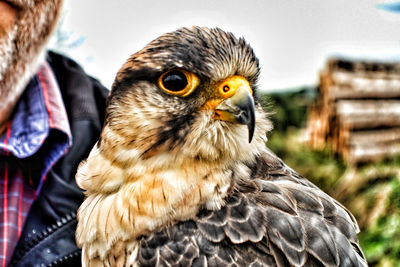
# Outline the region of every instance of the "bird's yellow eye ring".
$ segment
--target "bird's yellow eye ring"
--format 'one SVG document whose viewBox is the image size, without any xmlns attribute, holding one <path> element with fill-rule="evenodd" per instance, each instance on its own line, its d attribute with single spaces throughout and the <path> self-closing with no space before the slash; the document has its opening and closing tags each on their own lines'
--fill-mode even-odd
<svg viewBox="0 0 400 267">
<path fill-rule="evenodd" d="M 159 87 L 166 92 L 170 94 L 175 95 L 182 97 L 185 97 L 191 94 L 195 90 L 199 83 L 199 78 L 194 74 L 185 70 L 181 69 L 173 69 L 164 73 L 159 77 L 158 82 Z"/>
</svg>

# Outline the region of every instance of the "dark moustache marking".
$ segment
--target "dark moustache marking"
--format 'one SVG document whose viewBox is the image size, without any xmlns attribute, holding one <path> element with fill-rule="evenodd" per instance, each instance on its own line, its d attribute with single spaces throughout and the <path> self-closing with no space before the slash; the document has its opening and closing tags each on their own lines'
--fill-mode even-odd
<svg viewBox="0 0 400 267">
<path fill-rule="evenodd" d="M 156 142 L 150 146 L 147 150 L 142 153 L 142 155 L 146 155 L 148 153 L 152 150 L 158 148 L 168 141 L 170 142 L 168 148 L 169 151 L 173 150 L 176 147 L 184 143 L 187 134 L 190 130 L 190 126 L 194 119 L 194 115 L 190 113 L 190 114 L 182 116 L 177 117 L 174 119 L 168 121 L 165 128 L 170 130 L 161 130 L 158 134 Z M 185 133 L 182 137 L 179 133 L 182 129 Z"/>
</svg>

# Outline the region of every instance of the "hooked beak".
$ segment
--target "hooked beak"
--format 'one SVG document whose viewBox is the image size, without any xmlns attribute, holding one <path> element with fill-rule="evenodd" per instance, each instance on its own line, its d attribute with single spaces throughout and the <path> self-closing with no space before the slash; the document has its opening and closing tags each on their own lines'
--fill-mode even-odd
<svg viewBox="0 0 400 267">
<path fill-rule="evenodd" d="M 216 106 L 215 109 L 218 119 L 231 122 L 240 124 L 247 125 L 249 136 L 249 143 L 251 143 L 254 134 L 255 126 L 255 106 L 252 94 L 252 90 L 248 81 L 244 77 L 240 76 L 232 76 L 221 83 L 219 86 L 220 95 L 225 99 Z"/>
</svg>

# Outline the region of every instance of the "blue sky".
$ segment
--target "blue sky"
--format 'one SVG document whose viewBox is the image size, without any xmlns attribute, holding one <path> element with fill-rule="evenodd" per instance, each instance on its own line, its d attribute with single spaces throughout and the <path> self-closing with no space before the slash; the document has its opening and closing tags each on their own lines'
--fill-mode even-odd
<svg viewBox="0 0 400 267">
<path fill-rule="evenodd" d="M 305 85 L 315 85 L 318 81 L 318 74 L 328 57 L 336 55 L 343 55 L 355 58 L 366 58 L 383 61 L 400 61 L 400 13 L 388 12 L 376 6 L 396 1 L 358 0 L 337 0 L 333 1 L 311 0 L 298 1 L 290 0 L 225 0 L 205 0 L 201 1 L 183 0 L 158 1 L 152 0 L 140 1 L 124 0 L 102 1 L 87 0 L 83 1 L 65 1 L 63 30 L 74 33 L 73 38 L 85 37 L 84 42 L 76 49 L 69 51 L 70 56 L 82 64 L 87 71 L 101 80 L 106 86 L 110 87 L 117 71 L 129 55 L 139 50 L 152 40 L 165 32 L 172 31 L 179 27 L 193 25 L 218 27 L 244 37 L 251 44 L 260 60 L 262 71 L 260 88 L 264 90 L 274 90 L 290 88 Z"/>
</svg>

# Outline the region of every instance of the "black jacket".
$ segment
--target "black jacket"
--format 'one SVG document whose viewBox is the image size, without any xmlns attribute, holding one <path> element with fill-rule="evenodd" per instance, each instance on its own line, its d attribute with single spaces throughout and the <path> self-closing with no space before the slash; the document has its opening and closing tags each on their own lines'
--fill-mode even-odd
<svg viewBox="0 0 400 267">
<path fill-rule="evenodd" d="M 10 262 L 10 266 L 80 266 L 80 251 L 75 242 L 76 212 L 84 197 L 81 191 L 76 184 L 75 179 L 76 170 L 80 161 L 86 158 L 99 136 L 104 118 L 105 102 L 108 90 L 96 80 L 86 75 L 84 71 L 73 61 L 56 53 L 49 52 L 47 59 L 55 74 L 60 88 L 67 112 L 72 133 L 73 144 L 66 155 L 58 162 L 53 167 L 48 174 L 40 194 L 32 206 L 28 216 L 21 236 Z"/>
</svg>

